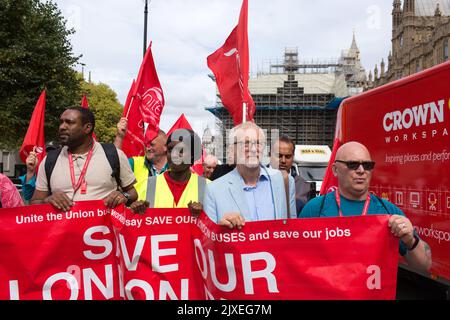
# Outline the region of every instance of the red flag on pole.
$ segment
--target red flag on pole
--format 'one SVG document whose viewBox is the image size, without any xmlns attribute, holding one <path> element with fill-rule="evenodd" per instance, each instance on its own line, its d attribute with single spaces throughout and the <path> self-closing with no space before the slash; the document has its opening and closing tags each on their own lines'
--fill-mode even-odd
<svg viewBox="0 0 450 320">
<path fill-rule="evenodd" d="M 142 156 L 145 154 L 144 135 L 144 122 L 142 118 L 142 115 L 139 109 L 139 103 L 138 99 L 133 99 L 132 95 L 135 89 L 135 82 L 134 79 L 128 94 L 126 102 L 124 107 L 123 116 L 128 118 L 127 127 L 127 131 L 123 140 L 122 147 L 122 151 L 130 158 L 136 156 Z"/>
<path fill-rule="evenodd" d="M 81 105 L 81 107 L 87 109 L 89 108 L 89 104 L 87 99 L 86 94 L 83 94 Z M 93 139 L 96 141 L 98 141 L 98 140 L 94 132 L 92 134 Z"/>
<path fill-rule="evenodd" d="M 46 155 L 45 146 L 45 136 L 44 134 L 45 116 L 46 92 L 43 90 L 37 102 L 30 120 L 29 126 L 22 145 L 19 152 L 21 160 L 25 163 L 28 156 L 31 151 L 36 151 L 38 161 L 37 168 L 40 162 Z"/>
<path fill-rule="evenodd" d="M 186 129 L 193 130 L 190 124 L 187 120 L 184 114 L 184 112 L 178 119 L 175 123 L 167 133 L 167 137 L 168 136 L 174 131 L 178 129 Z"/>
<path fill-rule="evenodd" d="M 335 161 L 336 153 L 339 148 L 342 144 L 338 137 L 334 139 L 334 140 L 332 152 L 326 172 L 321 186 L 320 195 L 323 195 L 336 190 L 338 189 L 338 182 L 337 177 L 335 177 L 332 171 L 332 166 Z"/>
<path fill-rule="evenodd" d="M 151 48 L 152 43 L 150 43 L 142 63 L 140 69 L 133 93 L 134 100 L 137 100 L 139 104 L 139 109 L 142 115 L 143 121 L 149 124 L 147 130 L 158 132 L 161 114 L 163 110 L 165 101 L 162 89 L 158 77 L 154 63 Z"/>
<path fill-rule="evenodd" d="M 86 96 L 87 95 L 83 94 L 81 105 L 83 108 L 88 109 L 89 107 L 88 101 Z"/>
<path fill-rule="evenodd" d="M 203 176 L 204 171 L 203 167 L 203 163 L 206 156 L 206 151 L 202 145 L 202 155 L 200 159 L 194 162 L 194 163 L 191 167 L 191 172 L 193 172 L 200 176 Z"/>
<path fill-rule="evenodd" d="M 337 177 L 335 177 L 332 171 L 332 166 L 335 161 L 337 151 L 343 143 L 342 142 L 343 140 L 341 128 L 342 118 L 342 107 L 339 107 L 337 115 L 335 134 L 333 145 L 332 153 L 328 164 L 324 178 L 321 186 L 320 195 L 323 195 L 338 189 L 338 182 Z"/>
<path fill-rule="evenodd" d="M 248 0 L 244 0 L 242 5 L 238 24 L 233 30 L 222 47 L 217 50 L 207 58 L 207 64 L 214 74 L 223 105 L 229 112 L 233 118 L 235 126 L 243 122 L 243 103 L 247 104 L 246 121 L 251 121 L 256 110 L 254 102 L 248 90 L 249 68 L 249 55 L 247 25 L 248 23 Z"/>
</svg>

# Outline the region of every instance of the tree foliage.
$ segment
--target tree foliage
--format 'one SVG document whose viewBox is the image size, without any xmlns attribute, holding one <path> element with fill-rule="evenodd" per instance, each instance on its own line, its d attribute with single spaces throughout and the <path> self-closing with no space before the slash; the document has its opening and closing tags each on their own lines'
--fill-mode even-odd
<svg viewBox="0 0 450 320">
<path fill-rule="evenodd" d="M 47 140 L 55 139 L 59 122 L 59 116 L 66 107 L 79 104 L 81 95 L 80 82 L 74 69 L 81 57 L 74 55 L 68 37 L 75 31 L 66 29 L 65 21 L 60 11 L 54 3 L 50 2 L 43 3 L 38 0 L 0 0 L 0 118 L 0 129 L 3 134 L 0 143 L 1 147 L 15 147 L 20 146 L 27 129 L 35 105 L 42 90 L 46 88 L 47 92 L 46 115 L 46 125 L 45 129 Z"/>
<path fill-rule="evenodd" d="M 95 134 L 100 142 L 113 142 L 116 134 L 116 126 L 122 114 L 123 108 L 117 98 L 117 94 L 107 85 L 102 83 L 98 84 L 83 82 L 82 89 L 86 95 L 89 103 L 89 107 L 94 113 L 96 122 L 95 127 Z"/>
</svg>

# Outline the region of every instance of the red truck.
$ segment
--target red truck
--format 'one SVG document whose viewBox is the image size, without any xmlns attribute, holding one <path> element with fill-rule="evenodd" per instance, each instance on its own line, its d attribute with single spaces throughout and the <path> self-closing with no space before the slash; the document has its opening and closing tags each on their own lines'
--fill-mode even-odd
<svg viewBox="0 0 450 320">
<path fill-rule="evenodd" d="M 450 61 L 432 68 L 342 101 L 338 115 L 336 137 L 343 143 L 350 141 L 359 141 L 367 146 L 376 164 L 371 185 L 371 191 L 397 205 L 411 220 L 417 232 L 431 247 L 433 263 L 431 273 L 423 276 L 448 287 L 450 283 L 450 142 Z M 405 266 L 401 261 L 402 268 L 412 272 L 417 272 Z"/>
</svg>

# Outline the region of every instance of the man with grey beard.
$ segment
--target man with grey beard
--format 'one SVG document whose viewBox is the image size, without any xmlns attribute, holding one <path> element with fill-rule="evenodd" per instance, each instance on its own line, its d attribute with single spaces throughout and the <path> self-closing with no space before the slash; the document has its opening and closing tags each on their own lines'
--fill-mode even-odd
<svg viewBox="0 0 450 320">
<path fill-rule="evenodd" d="M 240 229 L 244 226 L 246 221 L 259 221 L 292 218 L 296 218 L 295 189 L 293 179 L 289 179 L 288 188 L 285 188 L 285 182 L 280 171 L 264 167 L 261 162 L 266 140 L 264 133 L 260 127 L 251 122 L 246 122 L 232 129 L 229 135 L 229 142 L 234 148 L 236 159 L 236 168 L 231 172 L 207 185 L 204 201 L 204 210 L 213 221 L 231 229 L 236 228 Z"/>
</svg>

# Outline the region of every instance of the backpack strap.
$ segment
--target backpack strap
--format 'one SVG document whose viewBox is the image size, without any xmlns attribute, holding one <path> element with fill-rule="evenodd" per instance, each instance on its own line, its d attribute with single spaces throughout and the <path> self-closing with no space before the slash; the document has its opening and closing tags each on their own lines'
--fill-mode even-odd
<svg viewBox="0 0 450 320">
<path fill-rule="evenodd" d="M 104 151 L 112 170 L 112 172 L 111 176 L 115 178 L 117 184 L 117 188 L 118 190 L 122 188 L 122 185 L 120 177 L 120 165 L 118 153 L 116 148 L 114 144 L 110 143 L 101 143 L 101 147 L 102 146 Z"/>
<path fill-rule="evenodd" d="M 62 148 L 58 148 L 47 153 L 47 155 L 45 163 L 45 172 L 47 180 L 48 191 L 48 195 L 52 194 L 50 181 L 53 170 L 55 166 L 57 160 L 62 150 Z"/>
</svg>

